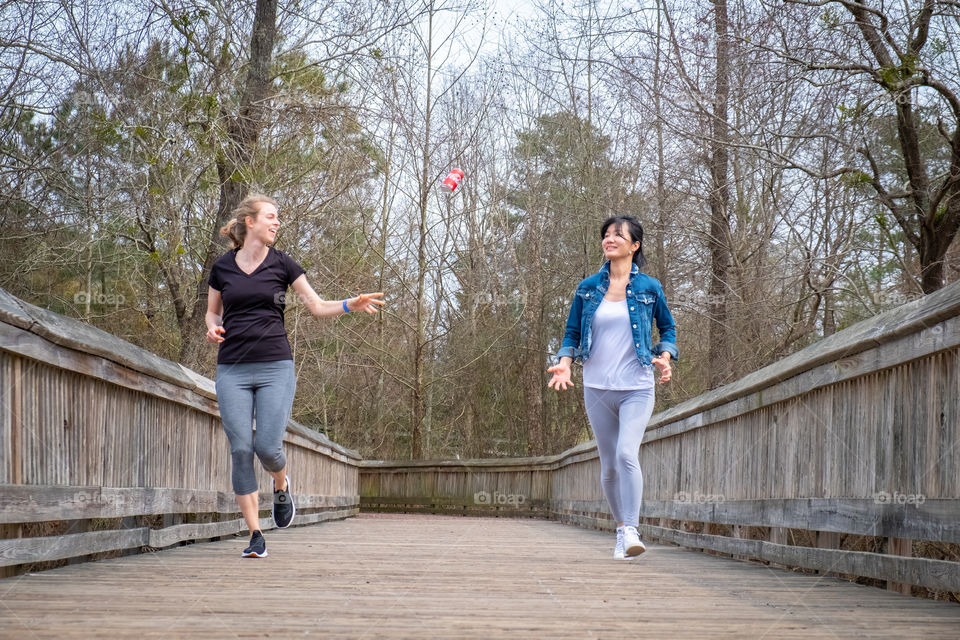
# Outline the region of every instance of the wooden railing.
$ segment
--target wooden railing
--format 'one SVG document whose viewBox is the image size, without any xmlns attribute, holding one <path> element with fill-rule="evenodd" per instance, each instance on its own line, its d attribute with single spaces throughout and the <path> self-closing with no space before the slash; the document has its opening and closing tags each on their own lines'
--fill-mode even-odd
<svg viewBox="0 0 960 640">
<path fill-rule="evenodd" d="M 231 490 L 229 449 L 220 421 L 212 381 L 92 327 L 27 304 L 0 289 L 0 572 L 9 573 L 51 566 L 50 562 L 166 547 L 186 541 L 218 538 L 245 530 Z M 285 451 L 297 481 L 298 524 L 346 517 L 359 512 L 357 454 L 329 441 L 323 435 L 291 422 L 285 438 Z M 270 509 L 269 476 L 260 470 L 261 506 Z M 260 522 L 264 530 L 273 526 L 269 515 Z"/>
<path fill-rule="evenodd" d="M 653 416 L 639 453 L 646 481 L 641 526 L 644 537 L 781 565 L 888 582 L 892 588 L 960 592 L 960 324 L 960 283 L 854 326 L 744 378 Z M 0 290 L 0 571 L 21 571 L 68 559 L 155 548 L 228 535 L 243 530 L 230 489 L 228 447 L 221 429 L 211 381 L 91 327 L 23 303 Z M 298 523 L 350 516 L 362 510 L 546 517 L 587 527 L 612 528 L 599 483 L 599 462 L 592 442 L 555 456 L 525 459 L 409 462 L 366 461 L 310 430 L 291 423 L 285 446 L 297 479 Z"/>
<path fill-rule="evenodd" d="M 645 481 L 641 528 L 646 538 L 787 566 L 884 581 L 892 588 L 909 593 L 911 584 L 933 591 L 960 592 L 960 400 L 960 283 L 844 330 L 736 382 L 700 396 L 653 417 L 639 452 Z M 592 441 L 557 456 L 519 460 L 483 460 L 428 462 L 363 462 L 360 478 L 361 509 L 543 516 L 588 527 L 613 528 L 599 483 L 599 461 Z"/>
</svg>

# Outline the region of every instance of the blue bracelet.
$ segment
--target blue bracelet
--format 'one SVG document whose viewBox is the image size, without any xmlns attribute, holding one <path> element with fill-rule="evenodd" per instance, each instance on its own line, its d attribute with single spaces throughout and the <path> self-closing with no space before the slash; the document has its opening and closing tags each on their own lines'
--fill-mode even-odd
<svg viewBox="0 0 960 640">
<path fill-rule="evenodd" d="M 344 312 L 347 313 L 351 312 L 350 311 L 347 305 L 347 300 L 343 300 L 342 304 Z"/>
</svg>

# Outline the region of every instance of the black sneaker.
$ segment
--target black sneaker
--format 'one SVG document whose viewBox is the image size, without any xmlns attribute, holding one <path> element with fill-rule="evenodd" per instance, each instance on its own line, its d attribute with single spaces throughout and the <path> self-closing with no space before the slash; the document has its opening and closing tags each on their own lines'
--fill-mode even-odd
<svg viewBox="0 0 960 640">
<path fill-rule="evenodd" d="M 242 557 L 249 557 L 262 558 L 267 557 L 268 554 L 266 549 L 265 540 L 260 530 L 258 530 L 253 532 L 251 537 L 250 544 L 242 553 Z"/>
<path fill-rule="evenodd" d="M 296 511 L 295 505 L 290 494 L 290 484 L 289 477 L 285 475 L 287 488 L 284 491 L 274 490 L 273 499 L 273 518 L 275 523 L 278 528 L 287 528 L 293 521 Z"/>
</svg>

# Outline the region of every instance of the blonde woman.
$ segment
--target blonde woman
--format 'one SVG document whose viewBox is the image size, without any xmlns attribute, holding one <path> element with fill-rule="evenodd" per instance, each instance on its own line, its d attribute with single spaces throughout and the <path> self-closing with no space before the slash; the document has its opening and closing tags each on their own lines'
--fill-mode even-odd
<svg viewBox="0 0 960 640">
<path fill-rule="evenodd" d="M 308 309 L 317 317 L 333 317 L 353 311 L 377 312 L 384 303 L 382 293 L 366 294 L 340 301 L 322 301 L 308 282 L 303 268 L 287 254 L 272 247 L 280 224 L 276 200 L 267 196 L 252 193 L 235 209 L 233 219 L 220 230 L 235 245 L 213 265 L 210 275 L 206 319 L 208 341 L 219 345 L 216 390 L 223 425 L 230 444 L 232 463 L 232 483 L 238 505 L 251 534 L 250 544 L 242 553 L 243 557 L 267 557 L 266 544 L 259 525 L 258 483 L 254 466 L 254 454 L 273 479 L 273 518 L 278 529 L 290 526 L 296 513 L 282 443 L 294 396 L 296 385 L 292 355 L 284 324 L 285 293 L 290 285 Z"/>
</svg>

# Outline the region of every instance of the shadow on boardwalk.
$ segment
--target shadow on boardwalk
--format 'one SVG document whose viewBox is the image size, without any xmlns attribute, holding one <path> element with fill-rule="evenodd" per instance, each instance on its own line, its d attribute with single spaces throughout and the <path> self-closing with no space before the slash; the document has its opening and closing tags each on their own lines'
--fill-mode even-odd
<svg viewBox="0 0 960 640">
<path fill-rule="evenodd" d="M 0 581 L 0 638 L 177 637 L 232 638 L 306 636 L 364 638 L 498 637 L 795 638 L 957 638 L 960 634 L 960 606 L 912 598 L 827 577 L 806 575 L 654 544 L 636 561 L 612 561 L 612 535 L 541 520 L 398 515 L 364 515 L 348 520 L 267 533 L 268 559 L 240 559 L 246 539 L 193 545 L 156 553 L 78 565 Z"/>
</svg>

